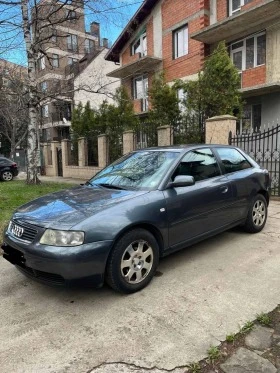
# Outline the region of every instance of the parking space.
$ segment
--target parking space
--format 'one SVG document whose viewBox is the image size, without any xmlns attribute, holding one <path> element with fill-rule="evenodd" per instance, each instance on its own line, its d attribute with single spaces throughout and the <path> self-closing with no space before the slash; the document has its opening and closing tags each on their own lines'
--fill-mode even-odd
<svg viewBox="0 0 280 373">
<path fill-rule="evenodd" d="M 245 234 L 240 229 L 235 229 L 193 246 L 163 259 L 160 264 L 157 275 L 149 286 L 142 291 L 128 296 L 119 295 L 106 287 L 102 289 L 67 289 L 47 287 L 26 278 L 1 257 L 0 260 L 0 310 L 2 317 L 0 328 L 0 350 L 1 372 L 49 372 L 87 372 L 104 363 L 102 370 L 98 367 L 98 372 L 105 371 L 106 363 L 113 362 L 123 362 L 143 367 L 153 367 L 172 369 L 203 358 L 210 345 L 216 345 L 230 333 L 236 332 L 244 322 L 254 319 L 257 313 L 270 311 L 279 303 L 280 295 L 279 279 L 280 281 L 280 202 L 272 201 L 269 210 L 269 218 L 264 231 L 256 235 Z"/>
</svg>

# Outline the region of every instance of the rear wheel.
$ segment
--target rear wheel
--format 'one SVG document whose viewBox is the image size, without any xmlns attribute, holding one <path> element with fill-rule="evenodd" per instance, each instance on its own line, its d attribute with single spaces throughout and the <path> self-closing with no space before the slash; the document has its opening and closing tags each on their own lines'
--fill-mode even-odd
<svg viewBox="0 0 280 373">
<path fill-rule="evenodd" d="M 13 178 L 13 173 L 10 171 L 5 171 L 1 173 L 1 180 L 6 181 L 11 181 Z"/>
<path fill-rule="evenodd" d="M 113 249 L 108 261 L 106 275 L 106 282 L 115 290 L 124 293 L 132 293 L 140 290 L 146 286 L 150 282 L 153 277 L 157 267 L 159 259 L 159 249 L 158 244 L 154 236 L 150 232 L 143 229 L 135 229 L 128 232 L 122 237 L 118 241 Z"/>
<path fill-rule="evenodd" d="M 247 219 L 244 226 L 244 230 L 250 233 L 257 233 L 261 231 L 264 227 L 267 219 L 267 202 L 264 196 L 260 194 L 258 194 L 253 200 L 249 209 Z"/>
</svg>

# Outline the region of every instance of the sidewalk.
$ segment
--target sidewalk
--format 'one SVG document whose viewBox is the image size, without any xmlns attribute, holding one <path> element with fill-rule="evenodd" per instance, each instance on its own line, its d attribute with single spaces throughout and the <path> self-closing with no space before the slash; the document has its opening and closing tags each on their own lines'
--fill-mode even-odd
<svg viewBox="0 0 280 373">
<path fill-rule="evenodd" d="M 66 178 L 58 176 L 48 176 L 38 175 L 39 179 L 43 182 L 48 182 L 63 183 L 78 184 L 82 184 L 86 182 L 88 180 L 83 179 L 73 178 Z M 14 179 L 17 180 L 22 180 L 26 179 L 26 173 L 24 172 L 20 172 L 18 176 Z"/>
</svg>

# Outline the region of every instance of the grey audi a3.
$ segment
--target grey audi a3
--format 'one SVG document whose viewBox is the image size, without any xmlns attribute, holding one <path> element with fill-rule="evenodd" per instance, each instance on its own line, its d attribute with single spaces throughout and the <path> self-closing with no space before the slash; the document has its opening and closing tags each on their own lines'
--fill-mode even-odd
<svg viewBox="0 0 280 373">
<path fill-rule="evenodd" d="M 15 212 L 4 234 L 3 250 L 5 259 L 16 266 L 22 273 L 39 281 L 51 284 L 61 285 L 81 282 L 101 287 L 105 280 L 114 290 L 125 293 L 135 292 L 145 287 L 152 279 L 158 266 L 159 258 L 238 225 L 242 226 L 247 232 L 256 233 L 262 230 L 266 223 L 270 181 L 268 171 L 263 169 L 241 150 L 235 147 L 219 145 L 188 145 L 180 146 L 150 148 L 136 151 L 124 156 L 104 169 L 83 185 L 44 196 L 25 204 Z"/>
</svg>

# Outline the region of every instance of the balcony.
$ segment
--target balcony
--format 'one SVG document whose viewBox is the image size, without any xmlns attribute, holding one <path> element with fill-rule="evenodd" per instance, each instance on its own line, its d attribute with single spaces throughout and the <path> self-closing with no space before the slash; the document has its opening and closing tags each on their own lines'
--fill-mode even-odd
<svg viewBox="0 0 280 373">
<path fill-rule="evenodd" d="M 112 71 L 112 72 L 108 73 L 107 76 L 122 79 L 129 77 L 143 74 L 154 70 L 162 61 L 162 59 L 154 57 L 148 56 L 140 57 L 140 54 L 139 57 L 136 61 L 132 62 Z"/>
<path fill-rule="evenodd" d="M 212 44 L 224 40 L 228 42 L 232 41 L 266 28 L 274 23 L 279 21 L 280 5 L 279 0 L 264 0 L 263 2 L 240 12 L 224 19 L 224 20 L 215 23 L 197 32 L 191 34 L 191 38 L 207 44 Z"/>
</svg>

